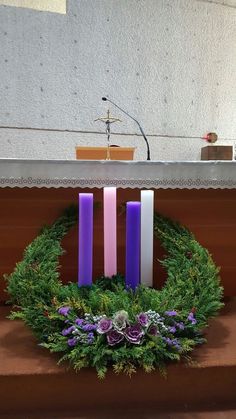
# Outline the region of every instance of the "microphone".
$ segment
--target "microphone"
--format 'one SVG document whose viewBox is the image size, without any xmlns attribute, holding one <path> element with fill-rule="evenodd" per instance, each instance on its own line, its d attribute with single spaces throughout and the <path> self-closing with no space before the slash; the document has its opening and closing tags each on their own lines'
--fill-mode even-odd
<svg viewBox="0 0 236 419">
<path fill-rule="evenodd" d="M 106 97 L 102 97 L 103 102 L 104 101 L 107 101 L 114 105 L 117 108 L 122 112 L 125 114 L 134 121 L 136 122 L 144 139 L 146 143 L 147 149 L 147 160 L 151 160 L 150 157 L 150 149 L 148 141 L 146 136 L 139 122 L 127 112 L 111 100 Z"/>
</svg>

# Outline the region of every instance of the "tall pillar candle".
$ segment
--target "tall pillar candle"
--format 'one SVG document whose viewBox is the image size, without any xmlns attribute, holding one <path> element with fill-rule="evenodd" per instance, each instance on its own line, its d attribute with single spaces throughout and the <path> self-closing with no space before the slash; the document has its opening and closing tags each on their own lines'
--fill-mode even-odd
<svg viewBox="0 0 236 419">
<path fill-rule="evenodd" d="M 140 267 L 141 273 L 140 275 L 141 279 L 141 283 L 148 286 L 153 286 L 153 240 L 154 206 L 154 192 L 150 190 L 145 191 L 141 191 L 141 269 Z"/>
<path fill-rule="evenodd" d="M 133 291 L 139 285 L 140 279 L 140 235 L 141 213 L 141 202 L 127 202 L 126 209 L 126 272 L 125 279 L 127 288 L 131 288 Z"/>
<path fill-rule="evenodd" d="M 89 193 L 80 193 L 79 196 L 79 246 L 78 253 L 79 251 L 78 274 L 78 286 L 92 286 L 92 275 L 93 253 L 93 194 Z"/>
<path fill-rule="evenodd" d="M 116 187 L 105 187 L 103 191 L 104 218 L 104 276 L 110 277 L 117 274 L 117 221 L 116 198 Z"/>
</svg>

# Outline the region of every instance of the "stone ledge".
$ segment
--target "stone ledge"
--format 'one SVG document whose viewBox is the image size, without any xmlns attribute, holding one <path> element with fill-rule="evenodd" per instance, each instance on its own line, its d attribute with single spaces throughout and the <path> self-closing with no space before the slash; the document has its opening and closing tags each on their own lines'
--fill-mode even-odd
<svg viewBox="0 0 236 419">
<path fill-rule="evenodd" d="M 126 188 L 181 189 L 236 189 L 235 161 L 194 161 L 190 162 L 186 161 L 181 162 L 175 161 L 110 161 L 102 160 L 98 161 L 82 160 L 40 160 L 18 159 L 1 159 L 0 160 L 0 188 L 98 188 L 100 189 L 106 186 L 116 186 L 120 188 Z"/>
</svg>

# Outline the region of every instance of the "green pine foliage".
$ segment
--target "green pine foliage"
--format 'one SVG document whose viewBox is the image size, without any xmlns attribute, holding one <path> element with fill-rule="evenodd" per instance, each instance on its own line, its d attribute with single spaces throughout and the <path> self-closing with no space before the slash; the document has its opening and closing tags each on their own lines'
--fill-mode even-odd
<svg viewBox="0 0 236 419">
<path fill-rule="evenodd" d="M 31 328 L 43 347 L 47 348 L 52 352 L 60 353 L 61 357 L 59 362 L 66 361 L 77 371 L 86 367 L 95 367 L 99 378 L 104 378 L 108 368 L 112 367 L 115 373 L 124 373 L 130 376 L 139 368 L 143 368 L 146 373 L 158 369 L 163 373 L 166 363 L 177 361 L 183 356 L 187 357 L 195 346 L 204 342 L 202 331 L 207 325 L 208 318 L 215 316 L 222 306 L 223 289 L 220 285 L 219 272 L 207 250 L 203 248 L 186 228 L 160 215 L 155 214 L 154 225 L 155 235 L 161 242 L 167 253 L 166 258 L 161 262 L 167 271 L 168 277 L 165 285 L 160 291 L 140 285 L 135 292 L 126 289 L 123 276 L 118 275 L 112 278 L 100 277 L 91 288 L 83 287 L 79 288 L 75 283 L 62 284 L 59 277 L 59 257 L 64 253 L 60 242 L 77 220 L 75 207 L 71 207 L 51 226 L 43 228 L 40 234 L 25 250 L 23 258 L 10 276 L 4 276 L 7 280 L 7 289 L 15 308 L 10 317 L 22 319 Z M 109 345 L 105 334 L 95 333 L 92 343 L 84 342 L 72 346 L 68 345 L 68 336 L 62 333 L 66 326 L 85 316 L 105 316 L 111 320 L 121 310 L 128 314 L 129 323 L 136 324 L 137 316 L 150 310 L 159 314 L 163 318 L 168 330 L 174 323 L 173 317 L 168 317 L 166 312 L 175 311 L 175 323 L 184 325 L 174 336 L 165 331 L 167 339 L 178 339 L 178 345 L 169 346 L 160 334 L 152 335 L 146 330 L 145 335 L 137 345 L 125 340 L 114 346 Z M 69 315 L 63 315 L 58 311 L 63 307 L 69 307 Z M 189 312 L 195 321 L 188 320 Z"/>
<path fill-rule="evenodd" d="M 207 250 L 200 245 L 191 232 L 179 224 L 159 215 L 155 214 L 154 229 L 156 235 L 159 239 L 169 255 L 161 262 L 167 271 L 168 275 L 168 279 L 165 286 L 160 292 L 160 296 L 163 305 L 168 309 L 171 305 L 178 309 L 189 311 L 192 308 L 196 308 L 198 319 L 202 327 L 206 327 L 206 322 L 209 317 L 214 317 L 222 306 L 221 300 L 223 295 L 223 289 L 220 284 L 219 269 L 214 263 L 211 256 Z"/>
</svg>

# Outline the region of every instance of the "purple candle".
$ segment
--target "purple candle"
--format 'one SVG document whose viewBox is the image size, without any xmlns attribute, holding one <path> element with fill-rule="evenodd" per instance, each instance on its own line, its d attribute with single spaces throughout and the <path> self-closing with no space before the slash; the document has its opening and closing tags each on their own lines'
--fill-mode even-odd
<svg viewBox="0 0 236 419">
<path fill-rule="evenodd" d="M 126 274 L 125 278 L 126 282 L 126 287 L 134 290 L 139 285 L 140 279 L 140 239 L 141 217 L 141 202 L 127 202 L 126 211 Z"/>
<path fill-rule="evenodd" d="M 89 193 L 80 193 L 79 196 L 79 246 L 78 253 L 79 251 L 78 274 L 78 286 L 92 286 L 92 279 L 93 245 L 93 194 Z"/>
</svg>

